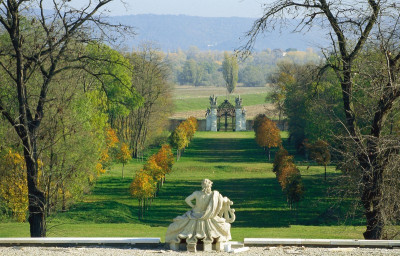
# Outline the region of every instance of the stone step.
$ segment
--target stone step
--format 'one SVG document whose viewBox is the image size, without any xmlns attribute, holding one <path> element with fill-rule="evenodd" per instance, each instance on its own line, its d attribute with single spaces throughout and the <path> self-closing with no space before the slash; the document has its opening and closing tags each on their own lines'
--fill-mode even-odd
<svg viewBox="0 0 400 256">
<path fill-rule="evenodd" d="M 231 241 L 224 243 L 224 251 L 227 252 L 231 252 L 235 250 L 239 250 L 243 248 L 244 248 L 244 244 L 240 242 L 236 241 Z"/>
<path fill-rule="evenodd" d="M 244 247 L 244 243 L 236 241 L 230 241 L 226 243 L 229 244 L 230 244 L 231 248 L 234 249 L 238 248 L 242 248 Z"/>
</svg>

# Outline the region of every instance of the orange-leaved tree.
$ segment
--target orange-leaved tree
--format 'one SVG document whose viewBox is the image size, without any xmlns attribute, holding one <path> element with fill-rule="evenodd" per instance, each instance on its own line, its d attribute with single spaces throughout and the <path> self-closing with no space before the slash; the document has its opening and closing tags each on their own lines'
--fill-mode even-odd
<svg viewBox="0 0 400 256">
<path fill-rule="evenodd" d="M 276 173 L 276 177 L 282 189 L 285 193 L 287 197 L 287 202 L 290 209 L 292 209 L 295 204 L 301 200 L 303 193 L 303 188 L 300 171 L 293 162 L 293 156 L 290 156 L 286 150 L 282 146 L 275 156 L 273 170 Z"/>
<path fill-rule="evenodd" d="M 10 210 L 13 216 L 17 221 L 22 222 L 26 221 L 26 217 L 28 209 L 28 195 L 27 180 L 25 168 L 25 161 L 23 156 L 18 153 L 14 152 L 10 149 L 7 153 L 0 157 L 0 199 L 4 202 L 6 207 Z"/>
<path fill-rule="evenodd" d="M 97 165 L 96 164 L 96 169 L 99 176 L 101 173 L 105 173 L 106 170 L 110 165 L 112 161 L 119 144 L 119 140 L 116 133 L 114 129 L 108 127 L 105 132 L 106 142 L 106 147 L 101 151 L 100 158 Z"/>
<path fill-rule="evenodd" d="M 197 132 L 198 126 L 198 122 L 196 118 L 192 116 L 190 116 L 187 120 L 193 127 L 195 132 L 196 130 Z"/>
<path fill-rule="evenodd" d="M 279 175 L 279 170 L 283 164 L 283 162 L 285 159 L 285 157 L 289 156 L 288 151 L 282 146 L 280 146 L 280 147 L 276 154 L 275 154 L 273 166 L 273 172 L 277 175 Z"/>
<path fill-rule="evenodd" d="M 278 147 L 282 142 L 280 135 L 280 131 L 276 125 L 273 121 L 267 118 L 257 125 L 256 134 L 256 141 L 259 146 L 264 148 L 264 149 L 268 155 L 269 162 L 271 160 L 270 153 L 271 146 L 272 147 Z"/>
<path fill-rule="evenodd" d="M 155 155 L 151 155 L 145 164 L 143 168 L 143 170 L 147 173 L 153 178 L 154 182 L 156 182 L 157 186 L 156 185 L 157 189 L 156 191 L 157 193 L 160 188 L 160 185 L 165 175 L 165 170 L 157 164 L 156 157 Z"/>
<path fill-rule="evenodd" d="M 322 140 L 318 140 L 314 143 L 310 144 L 306 144 L 306 148 L 310 151 L 310 158 L 314 160 L 316 162 L 321 165 L 324 165 L 325 171 L 324 179 L 326 180 L 326 168 L 329 163 L 330 163 L 331 157 L 330 151 L 329 149 L 329 145 L 326 141 Z"/>
<path fill-rule="evenodd" d="M 163 183 L 165 180 L 165 174 L 167 174 L 171 172 L 172 171 L 172 167 L 174 163 L 174 156 L 172 152 L 171 146 L 167 144 L 164 144 L 158 152 L 154 155 L 157 165 L 161 167 L 163 169 L 164 175 L 162 182 L 161 180 L 161 185 L 163 185 Z"/>
<path fill-rule="evenodd" d="M 149 198 L 153 198 L 156 188 L 155 183 L 151 175 L 150 175 L 143 170 L 141 170 L 136 174 L 134 179 L 130 185 L 130 192 L 133 197 L 137 199 L 139 203 L 138 218 L 141 219 L 143 218 L 147 204 L 148 204 Z"/>
<path fill-rule="evenodd" d="M 124 165 L 129 162 L 132 158 L 132 153 L 129 149 L 128 145 L 126 143 L 122 143 L 120 148 L 117 154 L 117 159 L 121 164 L 122 162 L 122 178 L 124 178 Z"/>
</svg>

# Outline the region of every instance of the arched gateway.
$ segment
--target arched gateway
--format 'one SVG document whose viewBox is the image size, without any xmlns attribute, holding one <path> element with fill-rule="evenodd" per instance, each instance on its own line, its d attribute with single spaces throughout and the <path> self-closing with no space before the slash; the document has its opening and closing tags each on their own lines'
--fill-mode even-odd
<svg viewBox="0 0 400 256">
<path fill-rule="evenodd" d="M 217 97 L 213 96 L 210 96 L 210 108 L 207 109 L 206 116 L 206 131 L 246 131 L 246 112 L 242 105 L 242 100 L 239 95 L 235 100 L 235 106 L 232 105 L 228 100 L 224 100 L 222 104 L 217 107 Z"/>
</svg>

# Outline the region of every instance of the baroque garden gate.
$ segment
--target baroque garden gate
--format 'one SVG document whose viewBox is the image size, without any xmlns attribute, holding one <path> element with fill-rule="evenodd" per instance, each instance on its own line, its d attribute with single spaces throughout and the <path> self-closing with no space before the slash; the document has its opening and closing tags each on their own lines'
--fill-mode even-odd
<svg viewBox="0 0 400 256">
<path fill-rule="evenodd" d="M 218 122 L 217 127 L 217 131 L 235 131 L 235 117 L 236 117 L 235 113 L 235 109 L 233 105 L 227 100 L 226 100 L 219 106 L 218 107 L 217 112 Z M 230 119 L 232 120 L 228 120 L 228 116 Z"/>
<path fill-rule="evenodd" d="M 246 112 L 242 105 L 242 100 L 239 95 L 235 100 L 235 107 L 226 99 L 221 105 L 217 107 L 217 97 L 214 96 L 210 96 L 210 108 L 207 109 L 206 116 L 206 131 L 246 131 Z"/>
</svg>

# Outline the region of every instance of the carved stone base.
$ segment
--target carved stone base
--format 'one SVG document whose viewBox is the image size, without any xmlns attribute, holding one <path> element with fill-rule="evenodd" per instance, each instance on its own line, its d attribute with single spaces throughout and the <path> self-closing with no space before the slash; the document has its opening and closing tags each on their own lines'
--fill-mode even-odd
<svg viewBox="0 0 400 256">
<path fill-rule="evenodd" d="M 212 243 L 204 243 L 203 246 L 203 251 L 206 252 L 211 252 L 213 248 L 212 247 Z"/>
<path fill-rule="evenodd" d="M 222 242 L 217 242 L 215 245 L 215 251 L 220 252 L 218 251 L 223 251 L 224 249 L 224 244 L 226 243 Z"/>
<path fill-rule="evenodd" d="M 196 252 L 197 251 L 196 248 L 196 243 L 188 243 L 187 246 L 187 251 L 190 252 Z"/>
<path fill-rule="evenodd" d="M 179 247 L 180 243 L 170 243 L 169 245 L 171 250 L 175 251 L 179 251 Z"/>
</svg>

